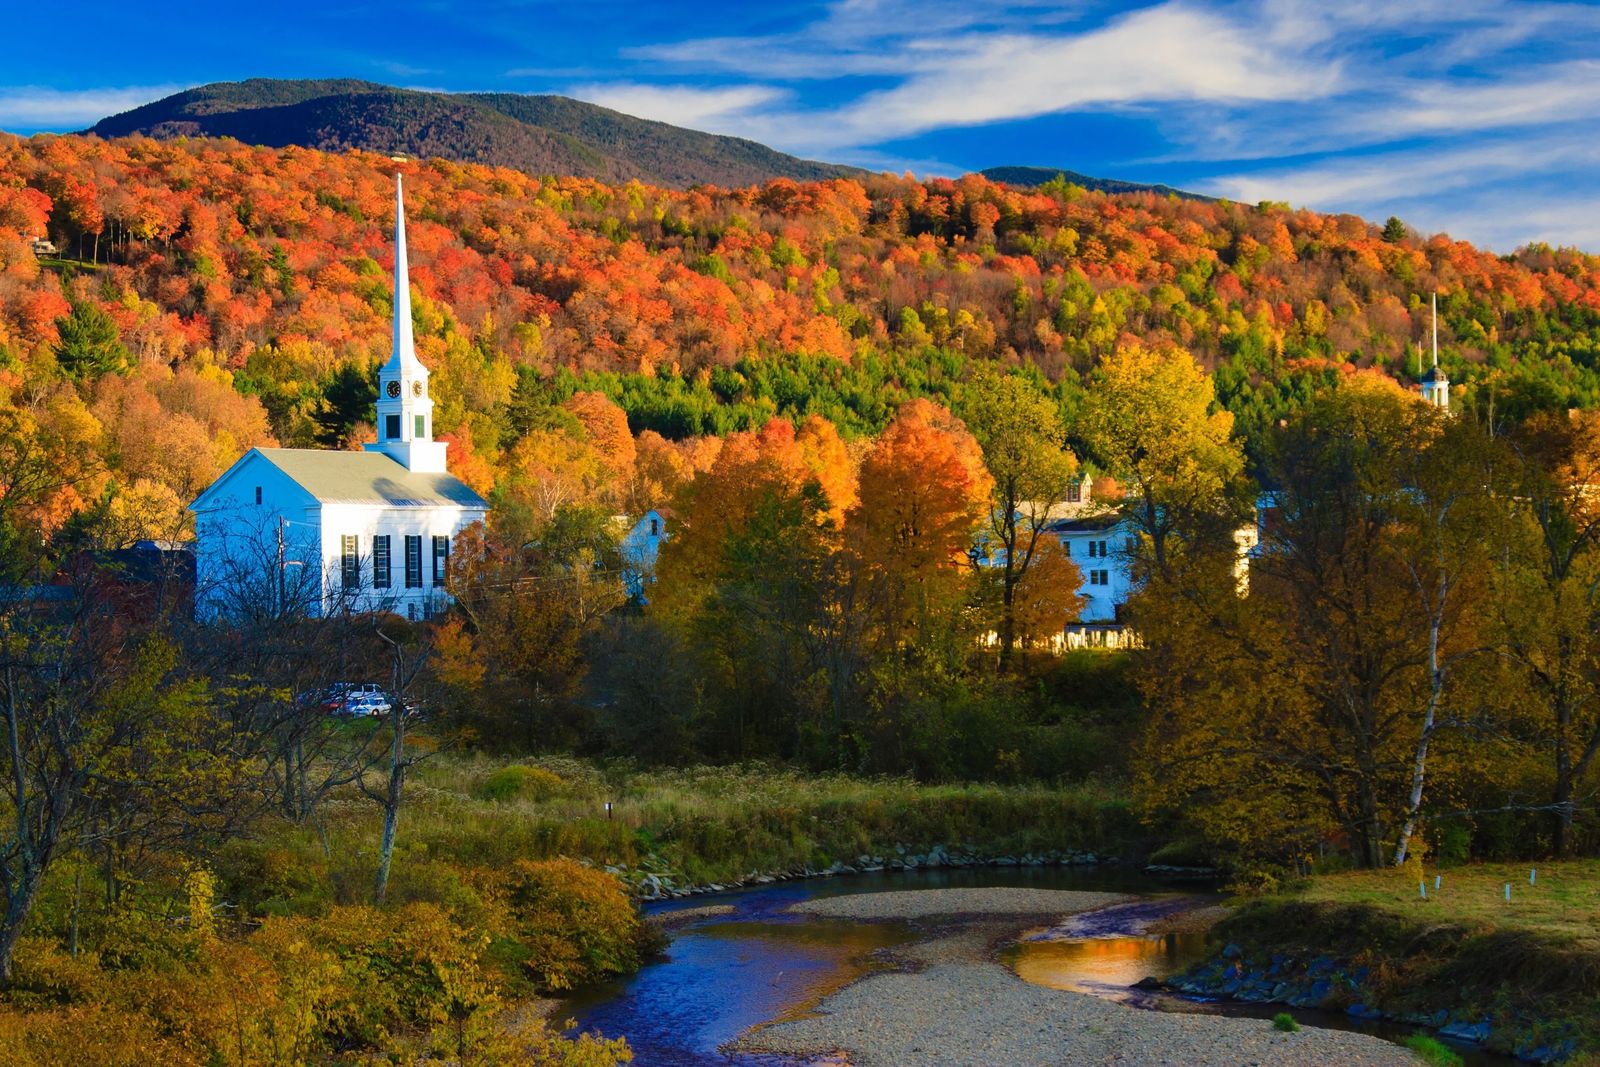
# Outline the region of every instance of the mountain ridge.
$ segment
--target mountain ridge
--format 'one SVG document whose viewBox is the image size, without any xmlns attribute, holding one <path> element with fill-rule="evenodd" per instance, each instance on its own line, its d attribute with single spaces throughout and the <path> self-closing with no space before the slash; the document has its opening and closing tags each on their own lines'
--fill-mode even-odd
<svg viewBox="0 0 1600 1067">
<path fill-rule="evenodd" d="M 1149 193 L 1205 202 L 1214 202 L 1216 198 L 1180 189 L 1160 183 L 1145 183 L 1114 179 L 1099 178 L 1066 169 L 1025 165 L 991 166 L 977 172 L 991 181 L 1022 187 L 1036 187 L 1058 179 L 1093 191 L 1113 194 L 1124 193 Z"/>
<path fill-rule="evenodd" d="M 863 175 L 860 168 L 802 159 L 748 140 L 678 127 L 561 96 L 506 93 L 442 93 L 398 88 L 355 79 L 257 79 L 201 85 L 104 119 L 83 132 L 106 138 L 141 134 L 163 140 L 184 136 L 226 137 L 277 148 L 295 145 L 327 151 L 357 149 L 505 166 L 531 173 L 563 174 L 619 183 L 634 179 L 672 189 L 701 184 L 728 186 L 757 184 L 776 178 L 812 181 Z"/>
</svg>

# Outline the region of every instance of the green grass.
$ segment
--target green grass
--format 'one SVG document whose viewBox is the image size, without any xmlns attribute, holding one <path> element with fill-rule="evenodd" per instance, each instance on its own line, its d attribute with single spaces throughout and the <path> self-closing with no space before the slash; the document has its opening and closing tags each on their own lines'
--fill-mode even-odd
<svg viewBox="0 0 1600 1067">
<path fill-rule="evenodd" d="M 1437 1040 L 1425 1034 L 1417 1033 L 1406 1039 L 1403 1044 L 1424 1062 L 1432 1067 L 1461 1067 L 1463 1060 L 1458 1054 Z"/>
<path fill-rule="evenodd" d="M 1433 871 L 1426 871 L 1427 900 L 1418 892 L 1419 873 L 1415 869 L 1350 872 L 1318 876 L 1287 892 L 1243 903 L 1213 931 L 1219 941 L 1236 941 L 1255 960 L 1279 953 L 1303 961 L 1324 955 L 1367 975 L 1360 992 L 1335 990 L 1335 994 L 1375 1005 L 1393 1016 L 1430 1015 L 1443 1009 L 1456 1019 L 1492 1021 L 1491 1048 L 1508 1053 L 1525 1042 L 1535 1045 L 1575 1038 L 1582 1053 L 1600 1052 L 1600 860 L 1575 860 L 1538 864 L 1537 884 L 1529 885 L 1529 865 L 1485 864 L 1446 869 L 1436 890 Z M 1505 901 L 1504 886 L 1512 886 L 1512 901 Z"/>
<path fill-rule="evenodd" d="M 655 772 L 564 758 L 513 761 L 443 754 L 420 765 L 408 782 L 392 878 L 397 897 L 456 905 L 470 894 L 473 868 L 502 867 L 517 859 L 561 856 L 667 874 L 676 885 L 702 885 L 857 860 L 859 855 L 965 846 L 988 855 L 1075 849 L 1113 852 L 1136 839 L 1140 829 L 1125 800 L 1107 788 L 1090 786 L 923 785 L 908 780 L 803 774 L 765 766 L 705 767 Z M 380 825 L 379 807 L 352 788 L 327 799 L 319 810 L 328 850 L 314 828 L 276 824 L 255 840 L 231 845 L 218 869 L 237 898 L 292 912 L 363 899 L 371 880 Z"/>
<path fill-rule="evenodd" d="M 1292 1015 L 1287 1012 L 1280 1012 L 1273 1017 L 1272 1022 L 1274 1029 L 1278 1031 L 1291 1033 L 1300 1031 L 1301 1027 Z"/>
<path fill-rule="evenodd" d="M 1600 860 L 1572 860 L 1537 864 L 1481 864 L 1424 873 L 1429 898 L 1422 899 L 1415 873 L 1395 870 L 1349 872 L 1317 877 L 1295 897 L 1306 902 L 1373 906 L 1392 913 L 1431 922 L 1445 921 L 1477 927 L 1532 931 L 1575 947 L 1600 951 Z M 1537 868 L 1537 883 L 1529 885 L 1530 867 Z M 1504 886 L 1511 885 L 1511 902 L 1505 902 Z M 1442 876 L 1442 885 L 1435 890 L 1434 874 Z"/>
</svg>

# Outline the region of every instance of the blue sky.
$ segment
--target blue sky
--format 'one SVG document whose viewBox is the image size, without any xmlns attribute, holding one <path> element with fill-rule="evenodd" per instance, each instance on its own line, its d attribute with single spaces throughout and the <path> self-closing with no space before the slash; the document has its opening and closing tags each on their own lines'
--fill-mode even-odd
<svg viewBox="0 0 1600 1067">
<path fill-rule="evenodd" d="M 1600 5 L 1492 0 L 1182 0 L 1140 5 L 1071 0 L 992 4 L 938 0 L 842 0 L 832 3 L 712 4 L 681 0 L 445 3 L 428 0 L 141 4 L 118 2 L 13 5 L 5 17 L 12 45 L 0 65 L 0 127 L 17 133 L 73 129 L 184 87 L 247 77 L 356 77 L 419 88 L 563 93 L 679 125 L 745 136 L 805 156 L 898 171 L 953 175 L 995 164 L 1033 164 L 1173 185 L 1251 202 L 1267 199 L 1381 219 L 1395 213 L 1426 232 L 1443 231 L 1505 251 L 1534 239 L 1600 250 Z M 86 30 L 64 39 L 64 24 Z"/>
</svg>

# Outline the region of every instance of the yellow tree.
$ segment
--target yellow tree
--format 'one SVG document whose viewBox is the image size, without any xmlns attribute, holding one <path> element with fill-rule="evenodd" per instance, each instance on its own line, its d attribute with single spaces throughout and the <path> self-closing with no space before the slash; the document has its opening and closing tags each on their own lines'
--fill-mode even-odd
<svg viewBox="0 0 1600 1067">
<path fill-rule="evenodd" d="M 1017 594 L 1048 536 L 1045 530 L 1077 470 L 1077 459 L 1064 447 L 1065 429 L 1057 405 L 1031 380 L 986 366 L 979 369 L 968 384 L 963 407 L 966 420 L 980 445 L 992 482 L 984 544 L 978 557 L 988 557 L 980 572 L 993 577 L 999 590 L 1000 616 L 997 626 L 1002 670 L 1009 665 L 1018 634 Z"/>
<path fill-rule="evenodd" d="M 1153 573 L 1131 608 L 1146 645 L 1138 673 L 1153 715 L 1144 750 L 1139 792 L 1161 808 L 1184 811 L 1221 842 L 1281 862 L 1290 858 L 1260 835 L 1270 824 L 1290 854 L 1330 828 L 1341 830 L 1365 867 L 1405 858 L 1424 808 L 1434 749 L 1447 725 L 1479 720 L 1495 689 L 1473 675 L 1488 668 L 1483 623 L 1496 474 L 1488 442 L 1470 425 L 1450 421 L 1400 395 L 1356 389 L 1321 397 L 1271 442 L 1269 474 L 1279 488 L 1245 598 L 1235 594 L 1233 546 L 1221 540 L 1195 542 Z M 1255 825 L 1269 812 L 1277 812 L 1274 823 Z"/>
<path fill-rule="evenodd" d="M 1232 511 L 1230 493 L 1243 467 L 1242 450 L 1232 435 L 1233 415 L 1217 406 L 1212 380 L 1183 349 L 1160 350 L 1125 343 L 1103 359 L 1094 374 L 1076 429 L 1093 456 L 1123 485 L 1127 496 L 1123 509 L 1147 542 L 1153 566 L 1165 567 L 1172 535 L 1199 519 Z"/>
<path fill-rule="evenodd" d="M 1538 709 L 1536 733 L 1551 756 L 1552 849 L 1559 857 L 1570 850 L 1576 813 L 1600 749 L 1600 497 L 1600 421 L 1591 412 L 1538 415 L 1512 431 L 1511 446 L 1515 458 L 1517 513 L 1504 558 L 1511 564 L 1500 570 L 1499 615 L 1506 648 Z"/>
</svg>

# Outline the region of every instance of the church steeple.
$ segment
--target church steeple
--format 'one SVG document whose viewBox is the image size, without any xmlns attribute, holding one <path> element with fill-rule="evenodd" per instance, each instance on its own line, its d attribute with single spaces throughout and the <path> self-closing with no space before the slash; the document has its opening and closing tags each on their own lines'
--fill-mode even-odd
<svg viewBox="0 0 1600 1067">
<path fill-rule="evenodd" d="M 1438 365 L 1437 304 L 1437 293 L 1432 294 L 1432 366 L 1421 377 L 1421 392 L 1423 401 L 1448 411 L 1449 407 L 1449 380 Z"/>
<path fill-rule="evenodd" d="M 446 443 L 432 440 L 432 402 L 428 387 L 428 372 L 415 355 L 410 298 L 402 181 L 396 174 L 395 248 L 392 355 L 379 371 L 379 393 L 377 403 L 378 441 L 365 446 L 367 450 L 383 452 L 412 471 L 439 473 L 446 471 Z"/>
</svg>

